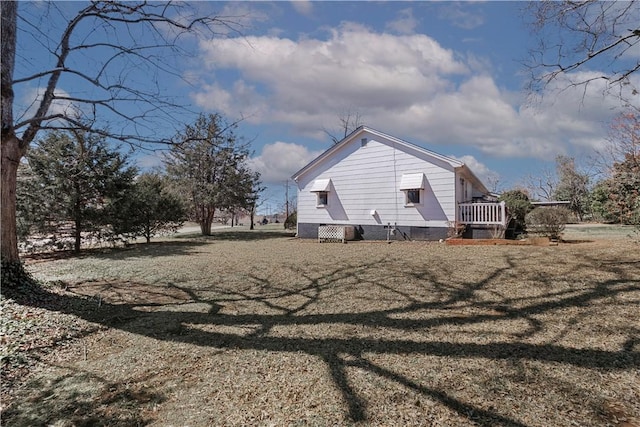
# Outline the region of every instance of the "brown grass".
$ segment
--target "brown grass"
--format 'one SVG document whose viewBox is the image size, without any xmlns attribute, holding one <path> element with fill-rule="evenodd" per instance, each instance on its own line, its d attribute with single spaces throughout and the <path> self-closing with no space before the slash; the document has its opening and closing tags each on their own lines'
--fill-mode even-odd
<svg viewBox="0 0 640 427">
<path fill-rule="evenodd" d="M 17 380 L 5 394 L 8 403 L 3 416 L 7 425 L 193 425 L 362 425 L 605 426 L 640 425 L 640 249 L 629 240 L 565 244 L 552 247 L 526 246 L 450 246 L 425 242 L 324 244 L 262 234 L 257 238 L 229 233 L 219 239 L 189 238 L 115 251 L 97 252 L 78 258 L 42 260 L 29 266 L 38 278 L 56 282 L 45 303 L 16 301 L 49 315 L 66 316 L 94 329 L 41 353 L 31 373 Z"/>
</svg>

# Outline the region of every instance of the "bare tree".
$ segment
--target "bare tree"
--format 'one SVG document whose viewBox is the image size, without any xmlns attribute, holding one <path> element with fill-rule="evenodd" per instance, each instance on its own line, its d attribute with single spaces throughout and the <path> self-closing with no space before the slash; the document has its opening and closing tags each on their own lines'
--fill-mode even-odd
<svg viewBox="0 0 640 427">
<path fill-rule="evenodd" d="M 558 184 L 558 179 L 556 174 L 548 168 L 544 168 L 540 173 L 533 175 L 529 175 L 525 178 L 525 182 L 524 186 L 527 190 L 528 194 L 535 200 L 552 201 Z"/>
<path fill-rule="evenodd" d="M 610 166 L 617 162 L 623 162 L 628 155 L 640 162 L 640 110 L 629 109 L 621 113 L 613 120 L 610 126 L 606 149 Z"/>
<path fill-rule="evenodd" d="M 239 28 L 232 17 L 199 16 L 185 3 L 139 1 L 135 2 L 94 1 L 87 4 L 60 3 L 52 2 L 30 9 L 49 16 L 27 15 L 26 6 L 19 8 L 16 1 L 1 1 L 0 8 L 2 33 L 1 48 L 1 120 L 1 169 L 1 255 L 4 262 L 19 262 L 16 232 L 16 181 L 18 165 L 37 134 L 44 129 L 79 129 L 133 144 L 165 141 L 156 131 L 172 123 L 179 105 L 164 95 L 159 78 L 166 73 L 177 75 L 177 68 L 171 66 L 170 59 L 187 54 L 181 46 L 187 35 L 213 37 Z M 14 78 L 16 58 L 25 58 L 18 43 L 18 35 L 30 37 L 49 55 L 37 58 L 41 68 L 27 75 L 19 66 Z M 43 89 L 24 114 L 14 117 L 15 91 L 20 87 L 42 85 Z M 61 18 L 65 23 L 62 28 L 42 28 L 47 25 L 54 26 Z M 96 122 L 103 122 L 108 118 L 114 120 L 103 126 L 92 126 Z"/>
<path fill-rule="evenodd" d="M 325 128 L 323 129 L 326 134 L 330 137 L 335 145 L 356 129 L 363 124 L 362 117 L 359 112 L 354 112 L 350 109 L 341 114 L 338 118 L 340 126 L 338 130 L 334 131 L 331 131 Z"/>
<path fill-rule="evenodd" d="M 501 183 L 501 178 L 499 174 L 495 172 L 491 172 L 485 177 L 485 181 L 488 186 L 488 189 L 493 193 L 498 193 Z"/>
<path fill-rule="evenodd" d="M 542 1 L 530 2 L 526 11 L 531 20 L 530 24 L 538 39 L 537 47 L 530 50 L 530 58 L 527 65 L 531 73 L 530 89 L 535 93 L 539 93 L 553 83 L 559 82 L 562 87 L 582 87 L 585 92 L 588 85 L 597 81 L 604 81 L 607 92 L 613 91 L 628 104 L 635 103 L 629 98 L 638 96 L 637 88 L 633 86 L 631 76 L 640 70 L 640 63 L 637 52 L 640 47 L 640 5 L 637 0 L 625 1 L 598 1 L 594 0 L 580 1 L 565 0 L 561 1 Z"/>
<path fill-rule="evenodd" d="M 588 173 L 578 170 L 575 159 L 568 156 L 560 155 L 556 157 L 556 173 L 558 177 L 558 181 L 553 195 L 554 199 L 568 201 L 569 203 L 569 210 L 575 214 L 581 222 L 584 216 L 588 211 L 589 199 L 589 191 L 590 177 Z"/>
</svg>

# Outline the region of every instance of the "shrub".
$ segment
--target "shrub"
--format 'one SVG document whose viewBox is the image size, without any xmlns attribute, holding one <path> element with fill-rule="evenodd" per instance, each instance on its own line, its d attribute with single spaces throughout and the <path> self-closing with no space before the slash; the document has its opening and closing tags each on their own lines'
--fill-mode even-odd
<svg viewBox="0 0 640 427">
<path fill-rule="evenodd" d="M 570 215 L 570 211 L 565 208 L 544 208 L 540 207 L 533 210 L 526 215 L 525 220 L 528 232 L 548 237 L 552 239 L 558 239 L 565 227 Z"/>
<path fill-rule="evenodd" d="M 295 211 L 289 215 L 286 219 L 284 224 L 284 228 L 288 230 L 297 228 L 297 212 Z"/>
<path fill-rule="evenodd" d="M 466 225 L 458 222 L 456 221 L 449 221 L 448 224 L 447 238 L 457 238 L 462 237 L 466 229 Z"/>
<path fill-rule="evenodd" d="M 525 230 L 525 217 L 533 208 L 528 196 L 525 192 L 516 189 L 504 192 L 499 198 L 499 201 L 504 201 L 506 205 L 508 218 L 509 218 L 509 227 L 513 229 L 516 234 Z"/>
</svg>

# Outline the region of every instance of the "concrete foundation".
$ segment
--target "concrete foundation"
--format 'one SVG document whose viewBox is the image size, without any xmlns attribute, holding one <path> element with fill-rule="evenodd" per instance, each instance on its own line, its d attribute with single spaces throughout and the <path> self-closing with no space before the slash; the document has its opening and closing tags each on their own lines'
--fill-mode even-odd
<svg viewBox="0 0 640 427">
<path fill-rule="evenodd" d="M 444 227 L 426 227 L 398 226 L 389 228 L 385 225 L 354 225 L 356 234 L 356 240 L 367 240 L 378 241 L 387 239 L 396 241 L 407 240 L 434 241 L 447 238 L 448 228 Z M 323 224 L 298 223 L 298 237 L 302 238 L 317 239 L 318 235 L 318 227 Z"/>
</svg>

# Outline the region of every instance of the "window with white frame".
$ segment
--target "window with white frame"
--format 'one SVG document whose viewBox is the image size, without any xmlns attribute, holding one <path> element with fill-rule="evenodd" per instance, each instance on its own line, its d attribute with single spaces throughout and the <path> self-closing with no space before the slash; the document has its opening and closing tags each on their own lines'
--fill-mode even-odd
<svg viewBox="0 0 640 427">
<path fill-rule="evenodd" d="M 425 186 L 425 177 L 424 173 L 411 173 L 409 174 L 403 174 L 401 180 L 399 189 L 405 193 L 405 206 L 409 207 L 421 204 L 423 199 L 423 194 Z"/>
<path fill-rule="evenodd" d="M 324 191 L 319 191 L 321 192 L 316 192 L 317 198 L 316 206 L 319 207 L 324 207 L 328 205 L 328 192 Z"/>
<path fill-rule="evenodd" d="M 405 205 L 411 205 L 420 204 L 421 202 L 421 189 L 408 189 L 410 190 L 406 190 L 406 198 Z"/>
<path fill-rule="evenodd" d="M 322 208 L 328 206 L 329 197 L 329 193 L 331 189 L 332 184 L 330 179 L 316 179 L 313 183 L 310 189 L 310 192 L 316 193 L 316 207 Z"/>
</svg>

